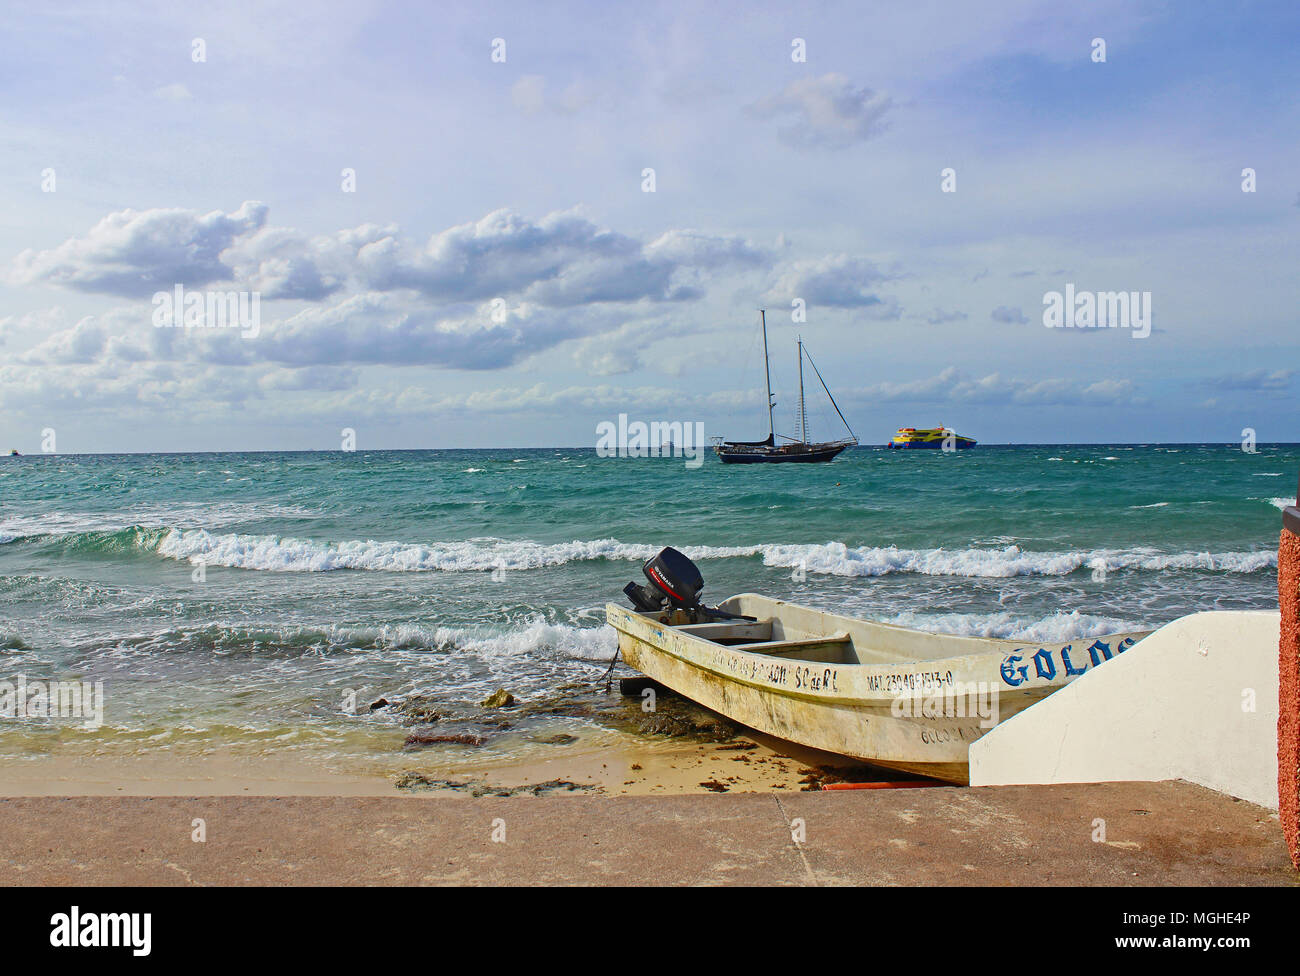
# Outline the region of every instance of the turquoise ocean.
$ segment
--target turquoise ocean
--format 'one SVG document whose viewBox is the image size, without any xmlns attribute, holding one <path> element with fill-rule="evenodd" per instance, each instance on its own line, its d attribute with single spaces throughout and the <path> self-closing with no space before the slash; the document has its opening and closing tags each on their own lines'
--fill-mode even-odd
<svg viewBox="0 0 1300 976">
<path fill-rule="evenodd" d="M 1253 454 L 1225 445 L 987 446 L 953 454 L 857 448 L 824 465 L 728 466 L 709 456 L 698 469 L 673 458 L 601 458 L 589 449 L 55 456 L 0 459 L 0 679 L 70 677 L 106 682 L 105 724 L 93 730 L 0 720 L 0 756 L 32 756 L 63 748 L 91 755 L 234 748 L 248 754 L 376 752 L 402 743 L 400 718 L 365 703 L 418 696 L 455 714 L 501 687 L 528 701 L 601 677 L 616 650 L 602 610 L 660 546 L 676 545 L 702 566 L 707 601 L 751 590 L 842 613 L 939 632 L 1044 641 L 1155 627 L 1190 611 L 1275 608 L 1279 510 L 1295 493 L 1300 445 L 1261 445 Z M 572 713 L 556 721 L 580 737 L 588 720 Z"/>
</svg>

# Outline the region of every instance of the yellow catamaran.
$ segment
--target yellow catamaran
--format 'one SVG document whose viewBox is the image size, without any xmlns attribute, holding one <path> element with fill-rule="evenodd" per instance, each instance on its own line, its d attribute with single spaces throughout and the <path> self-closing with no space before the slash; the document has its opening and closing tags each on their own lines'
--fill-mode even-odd
<svg viewBox="0 0 1300 976">
<path fill-rule="evenodd" d="M 917 428 L 909 427 L 899 428 L 896 434 L 886 446 L 891 449 L 931 449 L 952 450 L 973 448 L 978 443 L 974 439 L 957 434 L 949 428 L 942 426 L 935 428 Z"/>
</svg>

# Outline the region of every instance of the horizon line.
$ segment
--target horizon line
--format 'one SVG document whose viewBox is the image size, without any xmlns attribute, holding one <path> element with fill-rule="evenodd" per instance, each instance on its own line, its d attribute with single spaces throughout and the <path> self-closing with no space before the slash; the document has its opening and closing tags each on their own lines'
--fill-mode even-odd
<svg viewBox="0 0 1300 976">
<path fill-rule="evenodd" d="M 37 452 L 30 454 L 2 454 L 0 458 L 48 458 L 138 456 L 188 456 L 230 454 L 336 454 L 445 452 L 460 451 L 596 451 L 596 446 L 536 445 L 535 446 L 358 448 L 348 451 L 338 448 L 267 448 L 259 449 L 104 451 L 66 452 Z M 1240 441 L 1138 441 L 1130 442 L 1108 441 L 1086 442 L 1011 442 L 995 443 L 981 442 L 976 446 L 984 448 L 1062 448 L 1117 447 L 1124 448 L 1147 447 L 1240 447 Z M 1270 441 L 1256 441 L 1256 447 L 1300 447 L 1300 442 Z M 886 444 L 858 444 L 845 451 L 888 451 Z"/>
</svg>

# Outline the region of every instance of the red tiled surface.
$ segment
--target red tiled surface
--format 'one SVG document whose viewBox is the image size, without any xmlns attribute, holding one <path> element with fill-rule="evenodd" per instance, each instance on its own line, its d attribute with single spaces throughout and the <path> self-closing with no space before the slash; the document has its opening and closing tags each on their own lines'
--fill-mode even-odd
<svg viewBox="0 0 1300 976">
<path fill-rule="evenodd" d="M 1279 603 L 1281 614 L 1281 628 L 1279 652 L 1279 721 L 1278 725 L 1279 797 L 1280 818 L 1292 864 L 1300 871 L 1300 538 L 1285 529 L 1280 536 L 1278 569 Z"/>
</svg>

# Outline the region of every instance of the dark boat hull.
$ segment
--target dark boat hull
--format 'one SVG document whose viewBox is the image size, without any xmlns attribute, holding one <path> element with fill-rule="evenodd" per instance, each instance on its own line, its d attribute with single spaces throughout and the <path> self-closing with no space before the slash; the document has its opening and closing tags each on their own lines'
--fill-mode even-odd
<svg viewBox="0 0 1300 976">
<path fill-rule="evenodd" d="M 778 448 L 747 446 L 730 447 L 726 445 L 717 448 L 716 452 L 723 463 L 749 464 L 762 463 L 815 463 L 831 461 L 850 445 L 844 444 L 827 446 L 816 446 L 808 450 L 797 451 L 786 448 Z"/>
<path fill-rule="evenodd" d="M 895 443 L 891 442 L 886 444 L 887 449 L 902 450 L 910 450 L 943 449 L 943 440 L 921 442 L 916 441 L 901 443 Z M 953 449 L 962 450 L 974 448 L 978 442 L 969 438 L 958 437 L 955 441 Z"/>
</svg>

